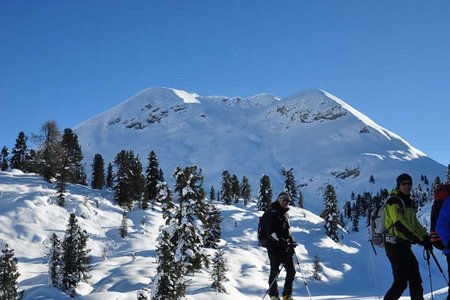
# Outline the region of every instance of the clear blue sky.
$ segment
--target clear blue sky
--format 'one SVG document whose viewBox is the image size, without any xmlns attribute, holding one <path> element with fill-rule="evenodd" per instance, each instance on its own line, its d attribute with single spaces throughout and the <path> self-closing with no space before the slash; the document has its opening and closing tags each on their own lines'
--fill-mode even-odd
<svg viewBox="0 0 450 300">
<path fill-rule="evenodd" d="M 38 1 L 3 0 L 0 5 L 0 148 L 4 145 L 11 149 L 19 132 L 23 131 L 28 135 L 39 132 L 41 125 L 48 120 L 55 120 L 61 129 L 72 127 L 93 116 L 112 107 L 147 87 L 166 86 L 206 95 L 248 96 L 266 92 L 282 97 L 307 89 L 316 88 L 324 89 L 345 101 L 384 127 L 398 134 L 431 157 L 445 165 L 450 163 L 450 1 L 380 0 L 249 1 L 243 0 L 116 1 L 112 0 Z"/>
</svg>

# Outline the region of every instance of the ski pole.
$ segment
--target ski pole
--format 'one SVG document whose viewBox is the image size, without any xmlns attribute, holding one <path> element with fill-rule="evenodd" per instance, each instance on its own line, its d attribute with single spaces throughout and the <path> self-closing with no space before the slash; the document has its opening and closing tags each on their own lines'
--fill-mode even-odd
<svg viewBox="0 0 450 300">
<path fill-rule="evenodd" d="M 294 255 L 296 259 L 296 261 L 299 267 L 300 271 L 302 275 L 303 281 L 308 294 L 310 300 L 312 300 L 312 299 L 309 288 L 307 283 L 306 278 L 301 267 L 299 260 L 296 253 L 295 252 L 294 250 Z"/>
<path fill-rule="evenodd" d="M 434 299 L 433 295 L 432 280 L 431 276 L 430 259 L 430 251 L 428 249 L 424 248 L 424 258 L 426 259 L 428 267 L 429 276 L 430 282 L 430 286 L 431 298 L 432 300 Z M 426 253 L 426 257 L 425 255 Z"/>
<path fill-rule="evenodd" d="M 278 271 L 275 277 L 270 284 L 269 287 L 262 298 L 262 300 L 264 300 L 267 295 L 272 287 L 273 285 L 276 281 L 280 274 L 280 273 L 284 266 L 284 263 L 281 263 L 280 269 Z"/>
<path fill-rule="evenodd" d="M 430 251 L 433 258 L 436 264 L 436 265 L 443 276 L 448 286 L 449 281 L 448 283 L 448 281 L 447 277 L 444 272 L 435 255 L 433 251 L 432 250 Z"/>
</svg>

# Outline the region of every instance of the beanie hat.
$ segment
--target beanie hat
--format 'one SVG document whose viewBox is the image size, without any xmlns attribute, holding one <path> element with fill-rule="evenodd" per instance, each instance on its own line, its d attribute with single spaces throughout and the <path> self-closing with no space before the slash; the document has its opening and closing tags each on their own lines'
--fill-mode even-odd
<svg viewBox="0 0 450 300">
<path fill-rule="evenodd" d="M 289 194 L 285 192 L 281 192 L 278 196 L 277 198 L 278 202 L 280 199 L 289 199 L 290 201 L 290 197 Z"/>
<path fill-rule="evenodd" d="M 407 181 L 411 182 L 412 185 L 412 178 L 409 174 L 403 173 L 399 175 L 396 180 L 397 188 L 400 187 L 400 186 L 403 181 Z"/>
</svg>

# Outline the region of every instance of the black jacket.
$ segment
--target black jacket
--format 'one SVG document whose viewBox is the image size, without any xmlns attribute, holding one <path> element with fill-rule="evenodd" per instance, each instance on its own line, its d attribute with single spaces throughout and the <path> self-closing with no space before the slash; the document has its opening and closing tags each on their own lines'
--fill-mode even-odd
<svg viewBox="0 0 450 300">
<path fill-rule="evenodd" d="M 286 214 L 290 208 L 282 208 L 278 201 L 272 203 L 266 219 L 266 231 L 268 234 L 269 241 L 268 243 L 268 247 L 278 247 L 286 249 L 293 240 L 290 231 L 290 225 L 288 220 Z"/>
</svg>

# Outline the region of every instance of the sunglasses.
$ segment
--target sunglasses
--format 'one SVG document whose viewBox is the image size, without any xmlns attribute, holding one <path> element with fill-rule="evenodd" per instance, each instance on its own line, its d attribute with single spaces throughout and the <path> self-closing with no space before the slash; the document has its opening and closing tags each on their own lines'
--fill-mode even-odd
<svg viewBox="0 0 450 300">
<path fill-rule="evenodd" d="M 410 182 L 402 182 L 401 185 L 404 186 L 412 186 L 412 183 Z"/>
<path fill-rule="evenodd" d="M 280 200 L 284 202 L 288 202 L 291 200 L 287 198 L 281 198 Z"/>
</svg>

